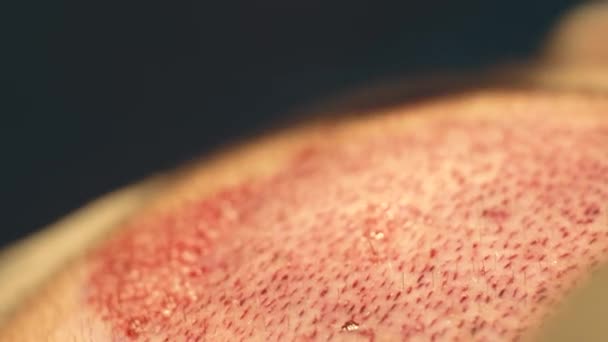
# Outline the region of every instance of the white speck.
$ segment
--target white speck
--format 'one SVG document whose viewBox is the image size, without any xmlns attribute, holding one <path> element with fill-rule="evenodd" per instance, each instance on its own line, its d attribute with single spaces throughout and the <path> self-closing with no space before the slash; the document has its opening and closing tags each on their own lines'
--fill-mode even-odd
<svg viewBox="0 0 608 342">
<path fill-rule="evenodd" d="M 342 331 L 350 332 L 357 331 L 359 328 L 359 324 L 353 321 L 347 321 L 341 328 Z"/>
<path fill-rule="evenodd" d="M 370 233 L 370 237 L 374 238 L 376 240 L 380 240 L 384 239 L 385 236 L 383 232 L 377 231 L 379 232 L 372 232 Z"/>
</svg>

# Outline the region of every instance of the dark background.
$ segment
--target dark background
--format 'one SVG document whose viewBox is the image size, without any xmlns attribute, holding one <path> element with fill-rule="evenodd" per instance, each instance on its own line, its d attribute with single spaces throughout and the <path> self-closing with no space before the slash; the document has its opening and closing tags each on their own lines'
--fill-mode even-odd
<svg viewBox="0 0 608 342">
<path fill-rule="evenodd" d="M 2 137 L 0 246 L 55 220 L 96 197 L 162 169 L 166 169 L 229 141 L 281 120 L 296 108 L 320 101 L 362 85 L 412 74 L 451 69 L 464 70 L 520 58 L 532 53 L 559 15 L 574 5 L 575 1 L 558 0 L 498 1 L 412 1 L 252 0 L 224 1 L 222 6 L 203 1 L 111 1 L 20 2 L 7 12 L 8 38 L 2 45 L 3 56 L 9 58 L 4 79 L 8 81 L 8 106 L 2 110 Z"/>
</svg>

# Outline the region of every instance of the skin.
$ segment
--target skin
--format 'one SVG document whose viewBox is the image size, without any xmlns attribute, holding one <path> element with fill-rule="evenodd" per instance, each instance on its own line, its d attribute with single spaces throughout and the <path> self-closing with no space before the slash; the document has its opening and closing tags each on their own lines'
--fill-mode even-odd
<svg viewBox="0 0 608 342">
<path fill-rule="evenodd" d="M 608 165 L 606 129 L 608 125 L 608 69 L 595 56 L 601 55 L 602 43 L 580 56 L 569 46 L 575 37 L 601 37 L 596 26 L 581 18 L 588 12 L 598 17 L 598 8 L 591 12 L 584 8 L 565 20 L 549 40 L 543 60 L 523 66 L 503 68 L 478 78 L 478 87 L 491 83 L 492 90 L 458 89 L 451 84 L 447 95 L 409 98 L 382 106 L 338 106 L 345 117 L 302 123 L 227 150 L 197 164 L 118 193 L 52 228 L 50 232 L 5 253 L 4 259 L 14 266 L 20 260 L 34 264 L 56 253 L 55 261 L 36 269 L 58 269 L 54 275 L 34 272 L 11 292 L 30 294 L 8 309 L 0 340 L 13 341 L 115 340 L 157 338 L 216 340 L 320 339 L 393 341 L 410 339 L 513 340 L 539 328 L 569 291 L 585 281 L 590 271 L 608 259 L 606 228 L 608 224 L 608 184 L 602 168 Z M 205 259 L 205 274 L 197 274 L 190 288 L 172 291 L 159 270 L 169 270 L 172 279 L 186 279 L 176 272 L 182 266 L 198 265 Z M 108 304 L 139 285 L 149 284 L 143 295 L 152 299 L 154 290 L 173 295 L 176 303 L 154 302 L 148 306 L 131 295 L 117 307 Z M 245 218 L 235 223 L 215 222 L 206 210 L 222 203 L 222 195 L 234 199 L 228 207 Z M 194 262 L 178 258 L 170 265 L 171 253 L 182 255 L 189 240 L 212 251 Z M 194 235 L 196 225 L 211 222 L 218 229 L 206 246 Z M 456 173 L 425 169 L 430 152 L 440 153 L 439 166 L 456 165 Z M 287 262 L 264 257 L 289 251 L 299 253 L 293 268 L 283 269 Z M 530 185 L 535 179 L 542 184 L 552 169 L 555 175 L 552 191 L 542 192 Z M 354 200 L 318 191 L 359 189 L 361 196 Z M 393 224 L 379 207 L 397 208 L 397 198 L 418 208 L 395 209 Z M 228 274 L 231 280 L 250 279 L 240 286 L 215 286 L 209 279 L 221 279 Z M 285 300 L 281 295 L 300 302 L 261 311 L 262 303 Z M 458 153 L 458 146 L 487 145 L 488 154 L 465 149 L 468 160 Z M 499 148 L 490 141 L 504 132 L 518 133 Z M 405 156 L 395 157 L 395 139 L 406 138 Z M 248 203 L 266 203 L 255 211 L 262 217 L 244 215 Z M 134 249 L 133 240 L 151 233 L 157 237 Z M 418 194 L 407 180 L 424 179 L 425 190 Z M 12 279 L 28 277 L 17 272 L 24 267 L 3 268 Z M 548 204 L 562 199 L 571 195 L 573 202 L 560 207 Z M 281 223 L 274 219 L 282 207 L 290 213 Z M 562 142 L 575 147 L 566 155 L 550 153 L 563 150 Z M 321 209 L 328 209 L 327 222 L 315 221 Z M 287 274 L 287 288 L 270 288 Z M 495 179 L 494 195 L 480 185 Z M 256 252 L 233 244 L 245 238 Z M 119 259 L 131 262 L 127 270 L 117 271 Z M 514 164 L 512 182 L 501 170 Z M 256 293 L 257 302 L 242 302 L 243 297 Z M 359 166 L 364 171 L 346 174 L 344 169 Z M 78 229 L 84 224 L 91 226 L 85 238 Z M 183 226 L 167 223 L 170 218 L 186 221 Z M 302 192 L 303 203 L 294 198 L 294 188 Z M 485 173 L 469 171 L 490 163 Z M 294 230 L 278 229 L 281 224 L 293 224 Z M 354 156 L 342 158 L 351 145 Z M 317 223 L 334 229 L 316 230 Z M 348 217 L 356 228 L 339 220 Z M 301 325 L 285 323 L 286 316 Z M 453 136 L 454 141 L 441 141 L 441 137 Z M 158 239 L 170 229 L 175 233 Z M 237 302 L 218 299 L 223 295 Z M 332 177 L 332 167 L 341 171 Z M 558 184 L 568 184 L 560 193 Z M 135 269 L 134 278 L 124 278 Z M 545 203 L 532 200 L 543 196 Z M 79 247 L 67 252 L 65 246 Z"/>
</svg>

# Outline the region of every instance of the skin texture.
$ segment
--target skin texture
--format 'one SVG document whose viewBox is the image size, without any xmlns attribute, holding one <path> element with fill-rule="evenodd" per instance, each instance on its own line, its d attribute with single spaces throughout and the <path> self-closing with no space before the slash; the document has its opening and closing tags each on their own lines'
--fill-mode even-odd
<svg viewBox="0 0 608 342">
<path fill-rule="evenodd" d="M 324 142 L 303 144 L 272 176 L 244 182 L 160 215 L 149 215 L 130 223 L 128 231 L 107 244 L 91 258 L 95 265 L 86 286 L 88 304 L 120 334 L 133 338 L 149 336 L 219 340 L 297 340 L 346 338 L 346 334 L 363 340 L 446 339 L 512 340 L 541 317 L 546 309 L 594 265 L 604 260 L 608 253 L 608 123 L 601 115 L 608 111 L 608 103 L 603 100 L 578 102 L 576 97 L 565 96 L 555 102 L 547 94 L 524 95 L 498 94 L 468 96 L 457 100 L 402 110 L 353 125 L 323 128 Z M 586 113 L 574 120 L 563 117 L 567 113 Z M 486 114 L 487 108 L 501 108 L 497 113 Z"/>
<path fill-rule="evenodd" d="M 519 69 L 528 90 L 471 91 L 369 111 L 363 116 L 302 125 L 235 148 L 180 173 L 153 198 L 123 222 L 116 233 L 83 256 L 72 261 L 14 313 L 0 335 L 1 341 L 128 340 L 327 340 L 365 341 L 422 340 L 512 340 L 539 326 L 568 291 L 584 281 L 592 268 L 606 260 L 608 244 L 608 122 L 607 75 L 603 68 L 583 69 L 557 65 Z"/>
</svg>

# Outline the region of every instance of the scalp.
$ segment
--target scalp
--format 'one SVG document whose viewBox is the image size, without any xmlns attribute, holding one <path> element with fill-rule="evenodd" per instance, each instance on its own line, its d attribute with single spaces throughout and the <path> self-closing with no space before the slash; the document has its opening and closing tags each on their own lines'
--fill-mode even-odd
<svg viewBox="0 0 608 342">
<path fill-rule="evenodd" d="M 124 334 L 136 337 L 163 327 L 162 333 L 175 337 L 187 333 L 194 334 L 198 332 L 182 328 L 186 324 L 193 325 L 192 318 L 202 327 L 215 328 L 213 336 L 228 339 L 250 335 L 263 340 L 272 332 L 287 334 L 292 337 L 328 336 L 333 333 L 338 337 L 352 338 L 356 336 L 367 338 L 366 334 L 373 330 L 378 339 L 386 338 L 391 339 L 407 336 L 429 336 L 442 330 L 431 330 L 438 323 L 433 320 L 446 322 L 444 318 L 453 315 L 450 324 L 462 324 L 469 330 L 464 336 L 502 336 L 503 330 L 514 336 L 537 321 L 568 287 L 573 286 L 576 279 L 581 279 L 592 263 L 602 261 L 604 256 L 602 242 L 607 239 L 595 233 L 602 232 L 596 228 L 605 213 L 602 202 L 586 203 L 571 213 L 557 213 L 561 220 L 583 221 L 574 224 L 575 232 L 567 232 L 572 241 L 559 238 L 564 233 L 558 229 L 548 235 L 559 237 L 544 243 L 579 246 L 575 251 L 569 250 L 563 253 L 587 253 L 585 257 L 578 255 L 572 257 L 576 267 L 566 270 L 556 268 L 553 274 L 540 268 L 538 279 L 521 279 L 520 268 L 527 265 L 517 258 L 525 258 L 527 253 L 511 253 L 499 266 L 496 260 L 490 270 L 497 279 L 487 278 L 478 274 L 487 255 L 482 255 L 470 266 L 458 266 L 457 277 L 461 283 L 457 287 L 452 280 L 454 268 L 446 260 L 459 255 L 456 251 L 459 242 L 457 237 L 466 238 L 459 243 L 469 243 L 466 228 L 458 228 L 446 223 L 445 216 L 439 223 L 431 224 L 425 221 L 424 214 L 428 214 L 431 204 L 441 205 L 432 199 L 413 195 L 411 187 L 404 183 L 403 188 L 397 188 L 404 198 L 417 199 L 415 205 L 400 213 L 405 216 L 392 223 L 386 221 L 387 217 L 382 211 L 382 196 L 395 196 L 394 185 L 381 183 L 389 179 L 396 182 L 401 178 L 393 173 L 392 178 L 371 177 L 364 182 L 366 190 L 362 188 L 359 194 L 364 200 L 359 202 L 343 198 L 333 204 L 339 203 L 341 215 L 322 217 L 323 220 L 338 220 L 323 225 L 335 228 L 325 232 L 319 231 L 312 222 L 302 222 L 313 208 L 323 202 L 318 202 L 319 193 L 310 191 L 318 189 L 333 190 L 358 188 L 362 183 L 340 183 L 329 177 L 334 168 L 364 168 L 374 165 L 374 170 L 383 171 L 382 162 L 373 162 L 374 149 L 369 145 L 354 143 L 364 141 L 386 146 L 387 139 L 406 138 L 422 143 L 434 139 L 428 127 L 444 126 L 444 132 L 455 133 L 458 141 L 458 135 L 466 137 L 470 124 L 477 125 L 475 129 L 498 129 L 511 126 L 517 132 L 519 122 L 541 151 L 544 144 L 550 146 L 568 136 L 563 127 L 574 130 L 572 138 L 585 140 L 582 132 L 593 131 L 593 127 L 599 127 L 585 143 L 589 153 L 588 160 L 568 168 L 570 161 L 581 159 L 580 149 L 570 150 L 568 155 L 555 155 L 555 164 L 540 164 L 529 158 L 531 169 L 541 169 L 548 165 L 555 165 L 558 174 L 573 182 L 567 175 L 585 168 L 596 180 L 589 185 L 599 187 L 601 197 L 606 181 L 596 177 L 604 162 L 606 141 L 605 129 L 608 104 L 604 96 L 591 96 L 580 94 L 565 94 L 550 92 L 508 92 L 494 91 L 461 95 L 438 101 L 424 101 L 413 104 L 388 108 L 382 111 L 338 120 L 322 120 L 287 130 L 226 151 L 182 171 L 172 185 L 159 191 L 149 206 L 135 214 L 121 228 L 121 233 L 103 246 L 91 259 L 84 259 L 69 269 L 70 281 L 54 281 L 49 291 L 39 295 L 35 305 L 30 306 L 24 322 L 30 325 L 34 316 L 49 324 L 47 330 L 61 330 L 56 318 L 69 316 L 77 318 L 67 330 L 76 331 L 94 331 L 93 335 Z M 229 264 L 232 283 L 241 277 L 247 280 L 243 288 L 227 289 L 209 280 L 195 282 L 204 286 L 193 289 L 196 299 L 187 301 L 182 292 L 166 297 L 178 303 L 154 302 L 147 308 L 137 299 L 138 293 L 127 284 L 147 284 L 159 291 L 169 291 L 166 283 L 152 280 L 159 279 L 157 271 L 193 265 L 183 261 L 184 243 L 197 238 L 189 239 L 195 225 L 215 219 L 223 242 L 235 240 L 234 236 L 226 233 L 226 229 L 235 229 L 255 242 L 251 247 L 240 254 L 240 259 L 235 258 L 234 250 L 215 242 L 217 255 L 224 255 Z M 459 204 L 466 207 L 472 201 L 477 222 L 491 223 L 497 220 L 516 220 L 511 232 L 520 229 L 525 216 L 516 210 L 526 212 L 526 208 L 514 209 L 512 213 L 493 206 L 497 197 L 475 202 L 474 193 L 460 194 L 451 192 L 454 197 L 453 202 L 443 203 L 444 209 L 433 209 L 446 215 L 445 206 L 454 208 Z M 263 227 L 276 224 L 277 205 L 286 205 L 288 210 L 283 215 L 293 225 L 299 225 L 309 235 L 306 239 L 297 234 L 282 237 L 292 239 L 293 246 L 286 243 L 279 249 L 268 246 L 261 242 L 273 231 Z M 225 203 L 265 203 L 255 217 L 232 226 L 220 220 L 227 218 L 217 215 L 217 204 Z M 432 178 L 432 172 L 424 168 L 429 166 L 429 160 L 419 151 L 404 149 L 412 155 L 403 160 L 421 162 L 423 166 L 415 165 L 419 170 L 412 170 L 412 165 L 404 164 L 405 175 L 429 177 L 431 183 L 442 177 Z M 542 298 L 543 305 L 536 313 L 530 313 L 528 324 L 521 324 L 523 307 L 513 310 L 497 304 L 511 301 L 524 295 L 528 296 L 523 301 L 529 305 Z M 292 270 L 281 270 L 281 264 L 256 255 L 278 255 L 284 257 L 286 248 L 301 254 Z M 156 239 L 150 244 L 142 245 L 151 249 L 124 249 L 124 243 L 136 243 L 142 232 L 166 234 L 167 240 Z M 125 283 L 122 274 L 112 270 L 118 260 L 122 268 L 125 260 L 141 275 Z M 301 286 L 287 290 L 283 288 L 267 288 L 271 284 L 279 287 L 284 276 L 281 272 L 300 278 Z M 490 328 L 491 323 L 476 317 L 493 315 L 510 313 L 511 319 Z M 566 285 L 562 289 L 541 284 L 543 279 L 555 279 L 559 274 Z M 314 201 L 300 202 L 295 207 L 293 201 L 304 201 L 293 197 L 290 188 L 294 183 L 304 198 L 318 198 Z M 454 302 L 449 308 L 460 312 L 466 307 L 466 315 L 440 313 L 440 309 L 447 310 L 445 300 L 448 296 Z M 299 329 L 286 330 L 282 318 L 301 322 Z M 149 260 L 163 255 L 152 268 L 142 268 L 140 260 Z M 537 128 L 548 122 L 552 128 L 541 136 L 533 137 Z M 518 266 L 517 277 L 511 279 L 505 269 L 509 260 L 513 261 L 508 269 Z M 261 302 L 273 302 L 273 310 L 262 312 L 256 311 Z M 119 306 L 108 304 L 117 299 L 118 294 L 132 291 L 122 301 Z M 332 238 L 340 243 L 339 253 L 327 247 Z M 471 285 L 467 277 L 477 278 L 479 289 L 463 289 Z M 166 309 L 176 312 L 189 312 L 188 316 L 172 315 L 166 316 Z M 523 242 L 534 243 L 533 234 L 523 239 L 516 239 L 520 246 Z M 186 224 L 167 223 L 172 218 L 186 218 Z M 380 150 L 380 157 L 399 152 L 394 149 Z M 294 302 L 281 309 L 286 303 L 284 297 L 280 301 L 281 294 L 293 298 Z M 407 229 L 396 233 L 390 231 L 395 224 L 400 227 L 411 226 Z M 440 233 L 444 229 L 454 229 L 451 239 Z M 323 271 L 308 264 L 317 265 L 323 259 L 327 270 Z M 204 267 L 211 269 L 218 266 L 217 258 Z M 430 313 L 422 317 L 414 317 L 422 308 Z M 470 258 L 476 247 L 471 244 L 466 246 Z M 467 222 L 460 211 L 453 212 L 460 221 Z M 249 269 L 235 266 L 249 259 Z M 585 243 L 596 244 L 597 248 L 581 248 Z M 206 274 L 207 280 L 225 273 Z M 116 280 L 122 280 L 126 287 L 116 287 Z M 595 221 L 588 223 L 581 222 L 590 218 L 584 215 L 591 215 Z M 422 244 L 418 248 L 410 243 L 412 239 Z M 451 284 L 447 289 L 441 285 L 446 279 Z M 336 155 L 335 149 L 348 156 L 343 158 Z M 489 296 L 493 304 L 489 306 L 483 304 Z M 241 325 L 244 319 L 251 323 L 248 328 Z M 323 216 L 319 206 L 313 214 Z M 48 298 L 61 298 L 60 305 Z M 359 331 L 352 335 L 343 335 L 350 330 Z M 489 134 L 484 140 L 487 144 L 493 138 Z M 532 252 L 534 258 L 542 257 L 538 252 Z M 500 183 L 494 191 L 500 194 Z M 481 240 L 476 230 L 473 237 Z M 343 221 L 345 217 L 351 221 L 350 225 Z M 584 188 L 584 183 L 572 183 Z M 423 230 L 429 234 L 416 235 Z M 482 239 L 481 244 L 492 243 Z M 598 210 L 593 207 L 594 203 L 600 206 Z M 560 255 L 550 254 L 557 260 Z M 434 191 L 427 191 L 426 196 L 431 195 Z M 487 245 L 485 251 L 494 250 Z M 550 133 L 551 129 L 557 129 L 556 133 Z M 535 229 L 547 229 L 543 225 Z M 495 297 L 504 299 L 494 302 Z M 393 163 L 398 160 L 393 154 Z M 440 194 L 450 189 L 441 189 Z M 518 286 L 509 287 L 509 282 Z M 260 318 L 271 319 L 270 323 Z M 507 258 L 517 254 L 513 260 Z M 362 159 L 355 156 L 369 156 Z M 344 231 L 351 233 L 344 237 Z M 402 275 L 409 271 L 407 278 Z M 173 264 L 163 263 L 172 260 Z M 63 301 L 63 297 L 72 299 Z M 323 310 L 323 301 L 327 303 Z M 312 325 L 319 329 L 310 329 Z M 351 178 L 359 176 L 351 174 Z M 515 177 L 515 181 L 523 179 Z M 482 304 L 481 309 L 475 307 Z M 349 151 L 355 154 L 349 156 Z"/>
<path fill-rule="evenodd" d="M 556 302 L 594 267 L 605 260 L 608 249 L 606 203 L 608 199 L 605 99 L 566 95 L 494 92 L 458 97 L 436 103 L 421 103 L 349 121 L 326 124 L 291 133 L 280 158 L 272 154 L 270 168 L 261 154 L 254 159 L 265 167 L 243 171 L 233 185 L 224 185 L 208 195 L 197 194 L 197 185 L 213 179 L 215 186 L 223 181 L 197 170 L 175 189 L 176 206 L 132 221 L 128 229 L 94 255 L 87 302 L 118 331 L 134 339 L 146 337 L 264 340 L 333 338 L 396 339 L 514 339 L 539 322 Z M 279 137 L 254 147 L 264 152 L 272 149 Z M 224 165 L 245 165 L 250 152 L 242 160 L 232 160 Z"/>
</svg>

